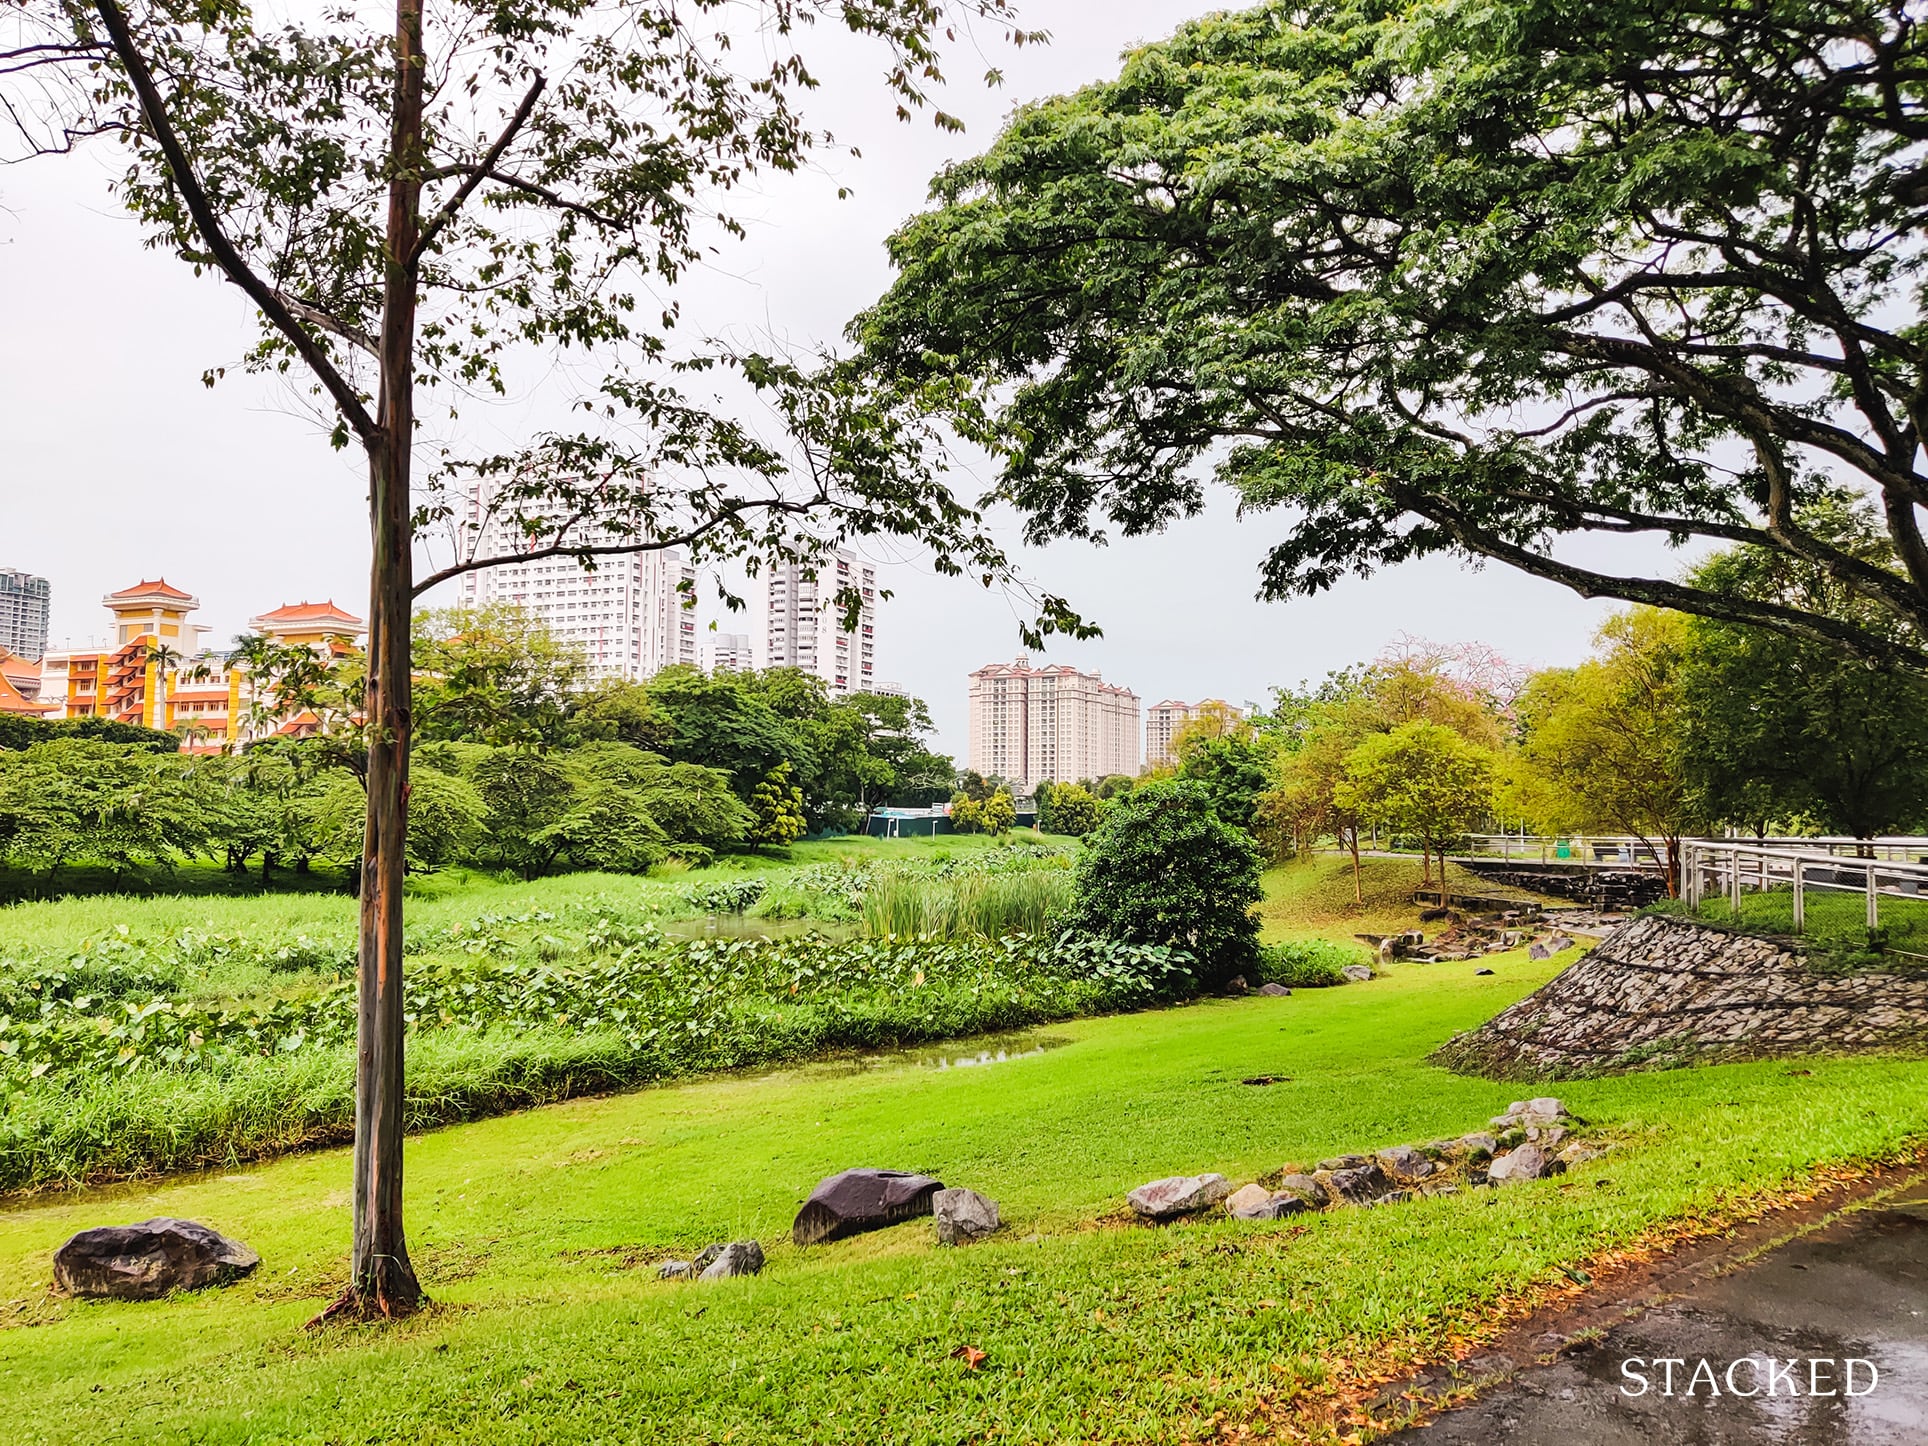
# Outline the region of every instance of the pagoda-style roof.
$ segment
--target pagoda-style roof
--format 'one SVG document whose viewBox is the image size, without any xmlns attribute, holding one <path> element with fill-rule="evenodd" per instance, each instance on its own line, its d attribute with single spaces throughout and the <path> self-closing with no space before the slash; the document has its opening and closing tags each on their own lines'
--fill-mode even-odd
<svg viewBox="0 0 1928 1446">
<path fill-rule="evenodd" d="M 330 600 L 322 603 L 304 602 L 283 606 L 248 620 L 250 627 L 259 632 L 274 633 L 278 632 L 311 631 L 358 634 L 365 629 L 362 619 Z"/>
<path fill-rule="evenodd" d="M 144 580 L 131 587 L 106 595 L 102 604 L 114 612 L 157 606 L 187 610 L 199 608 L 199 599 L 168 584 L 163 577 L 150 581 Z"/>
</svg>

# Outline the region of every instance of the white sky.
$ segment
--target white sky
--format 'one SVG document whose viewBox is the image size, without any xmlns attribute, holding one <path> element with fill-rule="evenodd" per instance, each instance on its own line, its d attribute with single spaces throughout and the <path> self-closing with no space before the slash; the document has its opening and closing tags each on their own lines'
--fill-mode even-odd
<svg viewBox="0 0 1928 1446">
<path fill-rule="evenodd" d="M 159 574 L 199 595 L 216 643 L 278 603 L 332 598 L 363 612 L 366 592 L 366 492 L 355 454 L 332 453 L 312 417 L 278 384 L 237 376 L 205 389 L 203 371 L 235 363 L 253 335 L 247 304 L 235 291 L 148 250 L 107 192 L 115 157 L 106 147 L 83 156 L 0 169 L 0 563 L 52 579 L 54 640 L 88 638 L 104 629 L 101 594 Z M 1482 640 L 1527 663 L 1577 660 L 1606 608 L 1497 567 L 1470 573 L 1442 561 L 1413 565 L 1289 605 L 1256 602 L 1256 564 L 1285 521 L 1276 515 L 1239 524 L 1225 502 L 1166 535 L 1094 549 L 1069 543 L 1022 554 L 1026 572 L 1104 626 L 1103 640 L 1053 647 L 1049 658 L 1099 670 L 1149 703 L 1168 696 L 1263 701 L 1269 689 L 1371 656 L 1402 631 L 1444 642 Z M 1052 45 L 1002 54 L 986 36 L 985 54 L 1007 74 L 1001 91 L 975 83 L 986 62 L 959 54 L 944 105 L 970 123 L 962 136 L 897 122 L 877 74 L 877 53 L 825 34 L 817 65 L 826 83 L 805 109 L 864 155 L 834 158 L 819 174 L 768 181 L 753 206 L 750 239 L 725 251 L 685 295 L 689 334 L 772 331 L 800 347 L 839 337 L 847 320 L 889 284 L 883 238 L 924 202 L 929 178 L 946 159 L 981 151 L 1012 104 L 1114 74 L 1119 51 L 1214 7 L 1188 0 L 1022 0 L 1023 22 L 1052 31 Z M 968 583 L 939 578 L 915 559 L 878 559 L 893 596 L 878 619 L 878 672 L 929 701 L 946 750 L 964 757 L 966 673 L 1018 651 L 1011 604 Z M 719 622 L 724 631 L 761 631 L 756 609 Z"/>
</svg>

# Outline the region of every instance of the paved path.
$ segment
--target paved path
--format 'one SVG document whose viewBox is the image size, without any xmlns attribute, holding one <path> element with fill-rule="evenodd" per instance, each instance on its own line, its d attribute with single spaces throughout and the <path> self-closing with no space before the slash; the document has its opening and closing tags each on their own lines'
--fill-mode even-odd
<svg viewBox="0 0 1928 1446">
<path fill-rule="evenodd" d="M 1882 1205 L 1860 1209 L 1608 1331 L 1601 1341 L 1547 1365 L 1529 1367 L 1468 1406 L 1387 1439 L 1408 1446 L 1833 1446 L 1920 1446 L 1928 1441 L 1928 1187 L 1917 1187 Z M 1767 1356 L 1800 1364 L 1774 1381 L 1775 1396 L 1729 1394 L 1724 1377 L 1730 1362 Z M 1850 1356 L 1872 1361 L 1880 1377 L 1870 1392 L 1867 1367 L 1855 1367 L 1854 1396 L 1843 1395 L 1842 1366 L 1810 1368 L 1813 1358 L 1838 1362 Z M 1735 1366 L 1734 1383 L 1743 1394 L 1756 1385 L 1757 1364 Z M 1635 1357 L 1651 1383 L 1642 1396 L 1622 1366 Z M 1689 1396 L 1690 1376 L 1703 1358 L 1710 1363 L 1716 1397 L 1703 1374 Z M 1672 1397 L 1663 1394 L 1665 1357 L 1677 1358 Z"/>
</svg>

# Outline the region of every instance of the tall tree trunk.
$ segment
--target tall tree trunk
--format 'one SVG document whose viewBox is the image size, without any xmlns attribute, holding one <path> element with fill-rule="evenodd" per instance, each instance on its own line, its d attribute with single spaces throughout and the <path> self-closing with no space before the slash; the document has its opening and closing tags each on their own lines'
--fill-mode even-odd
<svg viewBox="0 0 1928 1446">
<path fill-rule="evenodd" d="M 1351 857 L 1353 878 L 1355 886 L 1355 902 L 1360 908 L 1364 905 L 1359 847 L 1359 830 L 1356 823 L 1346 833 Z"/>
<path fill-rule="evenodd" d="M 411 463 L 413 432 L 412 360 L 416 305 L 414 251 L 419 227 L 423 77 L 420 0 L 398 0 L 384 308 L 380 345 L 379 434 L 370 450 L 372 550 L 368 680 L 366 697 L 367 815 L 361 877 L 353 1252 L 347 1304 L 356 1314 L 394 1316 L 412 1313 L 424 1296 L 407 1256 L 403 1223 L 403 895 L 412 714 L 410 648 L 412 594 Z"/>
</svg>

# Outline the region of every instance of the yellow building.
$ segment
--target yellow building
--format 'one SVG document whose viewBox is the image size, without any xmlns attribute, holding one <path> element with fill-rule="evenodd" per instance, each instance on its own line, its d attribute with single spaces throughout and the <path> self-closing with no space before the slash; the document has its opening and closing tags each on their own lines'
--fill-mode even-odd
<svg viewBox="0 0 1928 1446">
<path fill-rule="evenodd" d="M 112 616 L 112 648 L 51 652 L 41 661 L 39 701 L 51 717 L 99 716 L 182 734 L 185 750 L 218 753 L 275 733 L 302 731 L 301 720 L 260 716 L 259 697 L 244 666 L 202 645 L 207 628 L 188 621 L 200 600 L 160 579 L 109 594 L 102 601 Z M 283 646 L 309 646 L 337 658 L 356 651 L 365 628 L 361 620 L 331 602 L 287 605 L 248 620 L 251 630 Z"/>
</svg>

